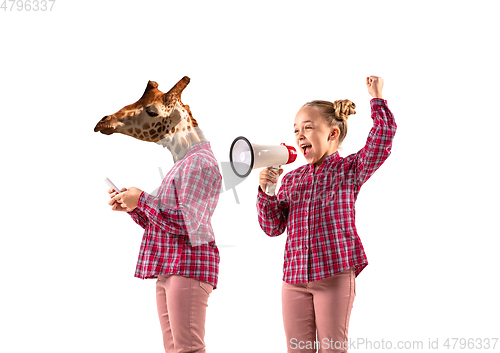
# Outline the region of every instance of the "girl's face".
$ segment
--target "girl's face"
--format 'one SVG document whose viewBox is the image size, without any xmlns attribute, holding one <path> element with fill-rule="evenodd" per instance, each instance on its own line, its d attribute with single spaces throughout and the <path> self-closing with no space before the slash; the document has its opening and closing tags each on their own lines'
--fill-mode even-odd
<svg viewBox="0 0 500 353">
<path fill-rule="evenodd" d="M 314 164 L 316 169 L 320 166 L 326 156 L 330 155 L 336 152 L 338 145 L 338 138 L 340 131 L 338 127 L 331 127 L 327 125 L 326 121 L 322 116 L 318 108 L 311 106 L 305 106 L 300 109 L 295 118 L 294 125 L 294 131 L 297 145 L 302 152 L 308 163 Z"/>
</svg>

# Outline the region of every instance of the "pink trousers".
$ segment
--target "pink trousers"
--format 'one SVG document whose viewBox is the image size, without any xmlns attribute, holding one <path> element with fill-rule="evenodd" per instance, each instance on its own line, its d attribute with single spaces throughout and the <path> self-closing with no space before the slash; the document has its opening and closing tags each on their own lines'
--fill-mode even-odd
<svg viewBox="0 0 500 353">
<path fill-rule="evenodd" d="M 158 313 L 163 336 L 165 352 L 170 353 L 184 353 L 188 352 L 197 353 L 205 353 L 205 345 L 204 340 L 206 311 L 208 299 L 213 288 L 211 284 L 196 279 L 175 275 L 159 275 L 156 285 L 156 296 Z"/>
<path fill-rule="evenodd" d="M 355 274 L 351 268 L 341 273 L 321 280 L 308 283 L 292 284 L 282 282 L 282 307 L 284 327 L 287 341 L 287 352 L 291 353 L 338 352 L 347 352 L 348 342 L 348 327 L 350 315 L 355 295 Z"/>
</svg>

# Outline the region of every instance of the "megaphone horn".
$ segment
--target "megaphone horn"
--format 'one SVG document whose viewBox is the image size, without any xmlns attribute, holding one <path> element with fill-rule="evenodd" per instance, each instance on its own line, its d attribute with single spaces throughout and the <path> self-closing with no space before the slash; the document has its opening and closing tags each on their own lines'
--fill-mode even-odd
<svg viewBox="0 0 500 353">
<path fill-rule="evenodd" d="M 262 145 L 250 143 L 250 141 L 241 135 L 235 139 L 232 144 L 230 150 L 230 158 L 231 166 L 235 174 L 242 178 L 246 177 L 250 174 L 251 170 L 263 167 L 270 166 L 277 169 L 282 165 L 294 162 L 297 156 L 297 153 L 294 147 L 285 145 L 283 142 L 281 145 Z M 274 195 L 274 190 L 277 184 L 268 185 L 266 192 L 270 195 Z"/>
</svg>

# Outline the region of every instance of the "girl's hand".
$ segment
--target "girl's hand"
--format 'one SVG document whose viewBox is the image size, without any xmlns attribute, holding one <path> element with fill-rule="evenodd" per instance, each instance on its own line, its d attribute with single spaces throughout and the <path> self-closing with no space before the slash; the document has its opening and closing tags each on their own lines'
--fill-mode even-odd
<svg viewBox="0 0 500 353">
<path fill-rule="evenodd" d="M 115 190 L 111 188 L 107 190 L 110 195 L 111 200 L 108 203 L 112 208 L 113 211 L 121 211 L 125 212 L 128 210 L 116 201 L 114 198 L 117 194 L 118 196 L 118 192 L 114 191 Z M 122 187 L 121 192 L 127 191 L 127 189 Z"/>
<path fill-rule="evenodd" d="M 276 173 L 271 167 L 267 167 L 262 170 L 259 174 L 259 183 L 261 190 L 265 192 L 266 190 L 266 185 L 268 184 L 272 184 L 277 183 L 277 178 L 283 173 L 283 169 L 279 168 L 279 174 Z"/>
<path fill-rule="evenodd" d="M 384 84 L 384 80 L 380 77 L 375 76 L 371 76 L 366 78 L 366 84 L 368 89 L 368 93 L 374 98 L 382 98 L 382 89 Z"/>
<path fill-rule="evenodd" d="M 115 194 L 109 204 L 114 207 L 116 206 L 116 210 L 124 210 L 130 212 L 134 210 L 138 205 L 138 201 L 141 194 L 143 191 L 135 187 L 131 187 L 127 189 L 123 188 L 119 194 Z M 116 204 L 111 204 L 115 200 Z M 120 206 L 122 209 L 119 209 Z M 118 204 L 119 206 L 115 205 Z M 115 208 L 112 209 L 115 210 Z"/>
</svg>

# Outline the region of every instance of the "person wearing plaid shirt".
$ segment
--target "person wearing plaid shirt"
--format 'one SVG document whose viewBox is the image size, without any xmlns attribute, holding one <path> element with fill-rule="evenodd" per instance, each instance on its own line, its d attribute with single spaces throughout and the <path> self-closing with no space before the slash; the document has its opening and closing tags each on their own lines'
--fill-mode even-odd
<svg viewBox="0 0 500 353">
<path fill-rule="evenodd" d="M 373 125 L 365 145 L 361 150 L 344 158 L 340 157 L 337 150 L 347 133 L 347 118 L 354 112 L 355 104 L 346 99 L 333 102 L 315 101 L 305 104 L 297 113 L 294 126 L 296 141 L 308 163 L 285 175 L 277 195 L 269 196 L 264 191 L 267 183 L 276 183 L 279 175 L 268 167 L 260 173 L 257 206 L 259 224 L 268 236 L 278 236 L 287 230 L 282 291 L 282 311 L 288 352 L 343 352 L 347 352 L 348 340 L 348 325 L 355 294 L 355 277 L 369 264 L 355 225 L 355 202 L 361 187 L 389 156 L 397 127 L 394 118 L 382 96 L 383 79 L 372 75 L 366 79 L 367 90 L 373 98 L 370 102 Z"/>
<path fill-rule="evenodd" d="M 184 157 L 178 160 L 164 178 L 155 197 L 137 188 L 122 189 L 120 194 L 110 191 L 112 199 L 109 203 L 117 210 L 126 210 L 137 224 L 144 228 L 144 232 L 135 273 L 136 278 L 157 278 L 157 307 L 163 334 L 164 347 L 167 352 L 180 351 L 205 352 L 204 340 L 206 309 L 209 295 L 217 286 L 219 266 L 219 254 L 210 220 L 218 202 L 222 179 L 216 159 L 207 140 L 191 146 Z"/>
</svg>

